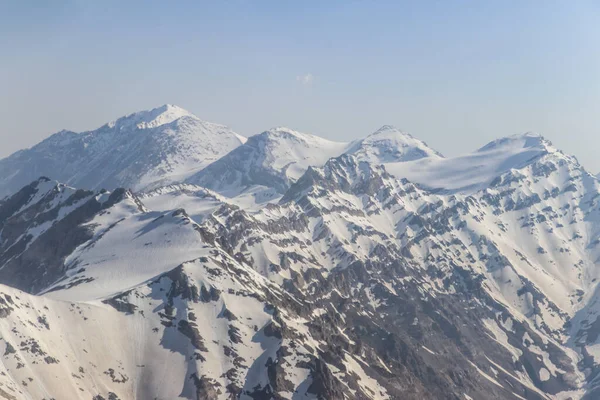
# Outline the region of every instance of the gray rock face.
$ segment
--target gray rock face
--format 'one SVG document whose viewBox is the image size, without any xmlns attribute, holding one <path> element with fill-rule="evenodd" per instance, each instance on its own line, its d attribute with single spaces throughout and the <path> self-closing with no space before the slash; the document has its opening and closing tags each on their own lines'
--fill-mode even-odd
<svg viewBox="0 0 600 400">
<path fill-rule="evenodd" d="M 2 254 L 0 256 L 0 282 L 31 293 L 38 293 L 63 278 L 66 271 L 65 260 L 76 248 L 92 239 L 93 226 L 87 225 L 93 218 L 128 197 L 133 199 L 133 194 L 123 189 L 118 189 L 108 195 L 106 201 L 99 202 L 93 191 L 76 190 L 51 181 L 46 178 L 40 178 L 0 203 L 0 212 L 3 217 L 0 221 L 0 234 Z"/>
</svg>

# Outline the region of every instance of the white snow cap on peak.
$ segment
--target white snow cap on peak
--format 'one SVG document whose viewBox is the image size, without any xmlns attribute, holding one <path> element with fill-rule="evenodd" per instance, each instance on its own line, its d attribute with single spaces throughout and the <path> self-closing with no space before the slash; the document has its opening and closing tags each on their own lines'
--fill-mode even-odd
<svg viewBox="0 0 600 400">
<path fill-rule="evenodd" d="M 380 135 L 382 135 L 387 133 L 396 134 L 401 134 L 407 136 L 412 137 L 411 135 L 403 131 L 392 125 L 383 125 L 369 136 Z"/>
<path fill-rule="evenodd" d="M 427 146 L 420 140 L 415 138 L 410 134 L 392 125 L 383 125 L 378 129 L 374 132 L 367 136 L 363 141 L 366 142 L 373 142 L 387 140 L 392 140 L 399 143 L 406 143 L 411 145 L 418 144 Z"/>
<path fill-rule="evenodd" d="M 170 123 L 182 117 L 190 117 L 197 118 L 194 114 L 178 106 L 170 104 L 166 104 L 150 110 L 136 112 L 118 119 L 106 125 L 110 128 L 115 128 L 118 130 L 123 130 L 130 129 L 134 127 L 138 129 L 146 129 L 153 128 Z"/>
<path fill-rule="evenodd" d="M 288 127 L 282 126 L 278 126 L 269 129 L 263 132 L 263 134 L 268 135 L 285 135 L 285 134 L 297 136 L 303 136 L 308 135 L 292 129 Z"/>
<path fill-rule="evenodd" d="M 541 135 L 534 132 L 527 132 L 523 133 L 517 134 L 494 140 L 477 150 L 477 152 L 481 152 L 501 150 L 512 148 L 536 148 L 541 150 L 550 151 L 552 150 L 552 144 Z"/>
<path fill-rule="evenodd" d="M 348 143 L 335 142 L 312 134 L 300 132 L 287 127 L 279 126 L 260 133 L 249 138 L 249 145 L 266 142 L 271 143 L 277 143 L 277 146 L 285 146 L 286 150 L 282 149 L 282 151 L 289 151 L 288 146 L 301 146 L 301 148 L 312 148 L 312 152 L 319 152 L 324 151 L 330 156 L 336 156 L 342 153 Z M 297 148 L 292 150 L 294 152 L 300 151 Z"/>
<path fill-rule="evenodd" d="M 353 153 L 364 159 L 377 163 L 383 163 L 403 161 L 410 161 L 428 157 L 441 158 L 443 157 L 440 153 L 430 148 L 426 143 L 399 129 L 391 125 L 384 125 L 373 133 L 363 139 L 356 142 L 347 153 Z"/>
<path fill-rule="evenodd" d="M 319 137 L 313 134 L 305 133 L 283 126 L 280 126 L 269 129 L 261 134 L 267 136 L 276 136 L 287 137 L 291 136 L 300 138 L 304 139 L 309 138 L 317 138 L 327 140 Z"/>
</svg>

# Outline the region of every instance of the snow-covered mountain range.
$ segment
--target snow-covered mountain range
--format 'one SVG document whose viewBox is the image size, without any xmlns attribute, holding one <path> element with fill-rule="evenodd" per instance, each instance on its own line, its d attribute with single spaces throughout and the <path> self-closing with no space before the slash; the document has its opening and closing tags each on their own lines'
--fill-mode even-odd
<svg viewBox="0 0 600 400">
<path fill-rule="evenodd" d="M 77 187 L 92 189 L 122 187 L 129 187 L 137 190 L 146 189 L 182 181 L 243 143 L 246 139 L 224 126 L 203 121 L 187 111 L 172 105 L 165 105 L 155 109 L 135 113 L 106 124 L 96 130 L 80 133 L 61 131 L 29 149 L 19 151 L 0 161 L 0 197 L 18 190 L 24 184 L 45 175 Z"/>
<path fill-rule="evenodd" d="M 447 158 L 410 135 L 388 126 L 352 143 L 339 143 L 280 127 L 245 139 L 220 125 L 205 123 L 179 107 L 166 106 L 120 119 L 93 132 L 55 134 L 43 142 L 0 161 L 0 192 L 8 194 L 0 203 L 0 355 L 0 398 L 15 399 L 422 399 L 595 399 L 600 397 L 600 182 L 571 156 L 561 152 L 541 136 L 530 133 L 502 138 L 460 157 Z"/>
</svg>

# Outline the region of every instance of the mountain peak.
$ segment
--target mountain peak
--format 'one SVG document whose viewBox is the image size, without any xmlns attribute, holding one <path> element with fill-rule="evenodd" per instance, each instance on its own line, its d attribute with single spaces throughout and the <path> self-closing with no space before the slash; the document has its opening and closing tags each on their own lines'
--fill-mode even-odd
<svg viewBox="0 0 600 400">
<path fill-rule="evenodd" d="M 418 159 L 431 157 L 438 158 L 444 158 L 440 153 L 430 148 L 426 143 L 399 129 L 391 125 L 384 125 L 374 132 L 365 138 L 356 142 L 348 151 L 348 153 L 357 155 L 361 158 L 376 163 L 384 163 L 406 161 L 413 161 Z"/>
<path fill-rule="evenodd" d="M 315 135 L 297 131 L 287 127 L 280 126 L 268 130 L 248 138 L 247 144 L 254 147 L 266 144 L 270 147 L 281 148 L 279 151 L 287 152 L 291 151 L 294 152 L 297 150 L 287 149 L 291 146 L 300 146 L 300 148 L 313 148 L 315 152 L 321 149 L 326 150 L 330 156 L 335 155 L 339 155 L 347 145 L 346 143 L 335 142 Z M 334 148 L 337 150 L 332 153 L 326 149 Z"/>
<path fill-rule="evenodd" d="M 303 136 L 307 135 L 300 132 L 284 126 L 278 126 L 269 129 L 265 131 L 258 135 L 271 136 L 284 136 L 288 135 L 297 136 Z"/>
<path fill-rule="evenodd" d="M 120 118 L 105 125 L 107 127 L 111 129 L 116 129 L 117 131 L 126 130 L 134 128 L 141 129 L 146 129 L 153 128 L 170 123 L 182 117 L 189 117 L 198 118 L 190 112 L 178 106 L 170 104 L 164 104 L 162 106 L 148 110 L 136 112 Z"/>
<path fill-rule="evenodd" d="M 430 189 L 440 190 L 450 193 L 460 192 L 465 193 L 472 193 L 487 187 L 499 176 L 513 169 L 521 169 L 548 155 L 564 157 L 562 153 L 552 146 L 552 144 L 537 133 L 527 132 L 501 138 L 493 141 L 473 152 L 454 157 L 441 159 L 431 159 L 415 163 L 396 163 L 392 165 L 385 165 L 388 172 L 397 177 L 403 177 Z"/>
<path fill-rule="evenodd" d="M 518 137 L 537 138 L 542 138 L 544 137 L 540 134 L 536 132 L 532 131 L 528 131 L 526 132 L 512 135 L 512 137 Z"/>
<path fill-rule="evenodd" d="M 384 125 L 368 136 L 375 136 L 384 134 L 388 133 L 401 134 L 409 137 L 413 137 L 411 135 L 403 131 L 392 125 Z"/>
<path fill-rule="evenodd" d="M 319 139 L 326 140 L 314 135 L 297 131 L 288 127 L 283 126 L 279 126 L 267 130 L 256 136 L 274 138 L 274 137 L 289 138 L 294 138 L 304 140 L 311 138 L 315 138 Z"/>
<path fill-rule="evenodd" d="M 159 107 L 130 114 L 102 126 L 98 129 L 79 133 L 64 131 L 55 134 L 29 149 L 14 154 L 0 161 L 0 176 L 8 177 L 0 181 L 0 197 L 9 193 L 38 177 L 41 171 L 49 177 L 88 189 L 126 187 L 136 190 L 148 190 L 156 187 L 182 181 L 242 144 L 246 140 L 225 126 L 202 121 L 183 108 L 170 104 L 166 104 Z"/>
<path fill-rule="evenodd" d="M 494 140 L 477 150 L 477 152 L 498 151 L 503 151 L 509 149 L 538 149 L 542 151 L 551 151 L 552 147 L 552 143 L 539 134 L 534 132 L 526 132 L 524 133 L 516 134 Z"/>
<path fill-rule="evenodd" d="M 265 131 L 265 132 L 272 133 L 287 133 L 298 134 L 299 132 L 295 130 L 285 126 L 276 126 Z"/>
<path fill-rule="evenodd" d="M 348 144 L 332 141 L 310 134 L 299 132 L 286 127 L 276 127 L 248 138 L 247 142 L 189 179 L 188 183 L 196 184 L 229 196 L 237 195 L 248 187 L 258 185 L 273 188 L 282 194 L 288 188 L 290 184 L 300 178 L 310 166 L 322 166 L 329 158 L 338 156 L 346 150 Z"/>
</svg>

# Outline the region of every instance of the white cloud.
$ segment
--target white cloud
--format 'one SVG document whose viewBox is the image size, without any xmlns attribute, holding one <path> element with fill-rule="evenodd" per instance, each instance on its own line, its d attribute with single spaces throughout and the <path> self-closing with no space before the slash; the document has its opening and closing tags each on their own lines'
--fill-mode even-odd
<svg viewBox="0 0 600 400">
<path fill-rule="evenodd" d="M 314 76 L 310 73 L 305 73 L 307 74 L 297 76 L 296 79 L 296 80 L 302 84 L 302 85 L 307 86 L 311 85 L 314 79 Z"/>
</svg>

